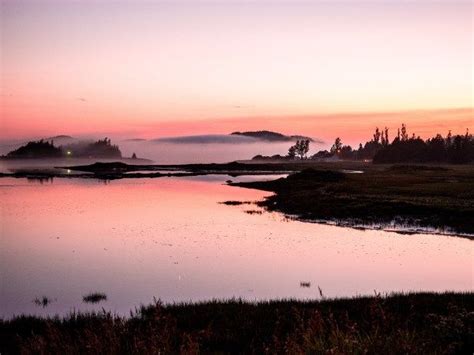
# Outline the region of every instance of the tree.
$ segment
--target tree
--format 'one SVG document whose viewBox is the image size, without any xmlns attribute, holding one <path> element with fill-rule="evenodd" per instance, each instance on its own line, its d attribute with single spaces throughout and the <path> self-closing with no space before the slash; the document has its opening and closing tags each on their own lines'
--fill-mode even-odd
<svg viewBox="0 0 474 355">
<path fill-rule="evenodd" d="M 382 139 L 382 145 L 387 146 L 389 143 L 388 133 L 388 129 L 389 128 L 385 127 L 381 137 Z"/>
<path fill-rule="evenodd" d="M 446 146 L 449 147 L 451 146 L 452 140 L 452 135 L 451 130 L 449 130 L 446 140 Z"/>
<path fill-rule="evenodd" d="M 302 139 L 304 140 L 297 140 L 297 141 L 294 147 L 295 147 L 296 154 L 302 159 L 306 158 L 306 156 L 309 151 L 309 147 L 310 141 L 308 140 Z"/>
<path fill-rule="evenodd" d="M 295 159 L 296 155 L 296 149 L 295 145 L 294 145 L 290 147 L 288 151 L 287 156 L 290 159 Z"/>
<path fill-rule="evenodd" d="M 342 146 L 341 150 L 340 151 L 339 155 L 341 159 L 354 159 L 353 151 L 351 146 L 349 145 L 345 146 Z"/>
<path fill-rule="evenodd" d="M 380 140 L 381 136 L 381 134 L 378 127 L 377 126 L 375 132 L 373 136 L 373 141 L 378 144 Z"/>
<path fill-rule="evenodd" d="M 401 140 L 403 141 L 407 141 L 408 139 L 408 135 L 407 130 L 405 124 L 402 124 L 401 133 Z"/>
<path fill-rule="evenodd" d="M 332 147 L 331 148 L 331 153 L 335 154 L 339 154 L 341 150 L 342 146 L 342 140 L 338 137 L 337 137 Z"/>
</svg>

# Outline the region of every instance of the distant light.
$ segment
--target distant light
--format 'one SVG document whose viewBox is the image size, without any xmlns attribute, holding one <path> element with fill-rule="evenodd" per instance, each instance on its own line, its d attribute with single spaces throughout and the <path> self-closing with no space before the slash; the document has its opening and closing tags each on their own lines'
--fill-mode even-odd
<svg viewBox="0 0 474 355">
<path fill-rule="evenodd" d="M 72 153 L 69 149 L 67 152 L 67 155 L 71 155 Z"/>
<path fill-rule="evenodd" d="M 67 173 L 70 174 L 71 172 L 71 170 L 69 169 L 67 169 Z"/>
</svg>

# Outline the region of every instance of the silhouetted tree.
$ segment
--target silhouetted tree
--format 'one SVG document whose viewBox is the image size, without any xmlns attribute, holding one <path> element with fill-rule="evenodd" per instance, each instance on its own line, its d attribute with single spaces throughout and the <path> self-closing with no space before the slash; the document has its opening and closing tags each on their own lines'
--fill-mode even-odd
<svg viewBox="0 0 474 355">
<path fill-rule="evenodd" d="M 288 151 L 287 156 L 290 159 L 295 159 L 296 155 L 296 146 L 294 145 L 290 147 Z"/>
<path fill-rule="evenodd" d="M 452 135 L 450 130 L 445 140 L 440 134 L 425 141 L 413 133 L 411 138 L 407 139 L 406 128 L 402 130 L 401 140 L 397 137 L 393 142 L 377 152 L 373 159 L 374 163 L 400 163 L 413 162 L 417 163 L 432 162 L 443 162 L 459 164 L 474 162 L 474 141 L 468 130 L 465 135 Z"/>
<path fill-rule="evenodd" d="M 338 154 L 341 159 L 353 159 L 355 158 L 353 153 L 354 153 L 351 146 L 349 145 L 345 145 L 344 147 L 343 145 Z"/>
<path fill-rule="evenodd" d="M 380 140 L 381 135 L 378 127 L 377 126 L 375 132 L 373 136 L 373 141 L 378 144 Z"/>
<path fill-rule="evenodd" d="M 408 136 L 407 129 L 405 125 L 406 124 L 402 124 L 401 131 L 401 139 L 402 141 L 406 141 L 408 140 Z"/>
<path fill-rule="evenodd" d="M 294 147 L 295 147 L 296 154 L 299 155 L 300 159 L 304 159 L 309 151 L 310 140 L 304 139 L 302 140 L 297 140 L 297 141 Z"/>
<path fill-rule="evenodd" d="M 474 139 L 467 128 L 465 134 L 453 136 L 450 130 L 445 139 L 439 134 L 432 138 L 424 140 L 413 132 L 409 138 L 406 125 L 402 124 L 391 144 L 389 141 L 388 130 L 386 126 L 382 133 L 377 127 L 374 133 L 372 139 L 364 144 L 360 143 L 357 150 L 353 150 L 351 146 L 344 146 L 340 137 L 336 138 L 334 143 L 329 151 L 325 150 L 320 151 L 313 155 L 310 159 L 327 159 L 336 156 L 341 159 L 350 160 L 359 160 L 372 159 L 374 163 L 417 163 L 432 162 L 461 164 L 474 162 Z M 293 159 L 297 156 L 304 160 L 309 149 L 309 140 L 298 140 L 295 145 L 290 147 L 286 159 Z M 285 159 L 283 157 L 275 156 L 273 157 L 262 157 L 265 158 Z"/>
<path fill-rule="evenodd" d="M 342 141 L 340 137 L 337 137 L 330 151 L 334 154 L 338 154 L 340 151 L 342 147 Z"/>
<path fill-rule="evenodd" d="M 382 145 L 387 146 L 389 144 L 388 129 L 386 126 L 384 129 L 384 132 L 382 134 Z"/>
<path fill-rule="evenodd" d="M 452 140 L 452 135 L 451 130 L 449 130 L 446 140 L 446 145 L 447 147 L 451 146 Z"/>
</svg>

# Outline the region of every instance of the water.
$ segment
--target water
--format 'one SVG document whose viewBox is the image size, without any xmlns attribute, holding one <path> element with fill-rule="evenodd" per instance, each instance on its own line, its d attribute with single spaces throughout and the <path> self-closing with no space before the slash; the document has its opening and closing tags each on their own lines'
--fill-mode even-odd
<svg viewBox="0 0 474 355">
<path fill-rule="evenodd" d="M 7 317 L 24 313 L 44 315 L 65 314 L 73 310 L 99 310 L 103 308 L 125 315 L 136 306 L 152 302 L 154 297 L 170 302 L 237 297 L 253 300 L 276 298 L 319 298 L 318 285 L 329 298 L 396 291 L 416 291 L 473 290 L 472 242 L 466 239 L 433 235 L 403 235 L 381 231 L 364 231 L 347 228 L 288 220 L 278 213 L 248 214 L 247 210 L 260 210 L 254 205 L 229 206 L 218 203 L 227 200 L 254 201 L 263 199 L 269 193 L 224 185 L 229 176 L 203 176 L 205 177 L 113 180 L 107 183 L 91 179 L 55 179 L 42 184 L 20 179 L 0 178 L 1 211 L 0 286 L 0 316 Z M 108 301 L 95 305 L 84 304 L 81 296 L 94 291 L 107 293 Z M 43 295 L 54 300 L 45 308 L 35 305 L 32 300 Z M 311 287 L 300 287 L 300 282 L 311 282 Z"/>
</svg>

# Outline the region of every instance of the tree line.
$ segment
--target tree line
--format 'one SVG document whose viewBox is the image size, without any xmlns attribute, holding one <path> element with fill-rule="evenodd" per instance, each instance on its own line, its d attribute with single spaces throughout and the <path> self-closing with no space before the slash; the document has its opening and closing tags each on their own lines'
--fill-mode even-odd
<svg viewBox="0 0 474 355">
<path fill-rule="evenodd" d="M 276 155 L 270 157 L 258 155 L 253 158 L 257 160 L 276 159 L 292 160 L 297 159 L 328 160 L 365 160 L 377 163 L 445 163 L 462 164 L 474 162 L 474 139 L 467 129 L 465 134 L 452 135 L 451 131 L 444 137 L 440 134 L 425 140 L 413 133 L 409 134 L 406 124 L 402 124 L 393 140 L 390 143 L 389 130 L 386 126 L 382 131 L 377 127 L 371 138 L 364 144 L 360 143 L 358 149 L 354 149 L 349 145 L 344 145 L 340 137 L 336 138 L 330 150 L 322 150 L 308 158 L 310 140 L 299 140 L 290 147 L 286 156 Z"/>
<path fill-rule="evenodd" d="M 465 135 L 453 135 L 450 130 L 444 138 L 440 133 L 434 137 L 424 140 L 419 136 L 414 133 L 410 135 L 405 124 L 402 124 L 401 128 L 397 129 L 397 134 L 390 144 L 388 127 L 381 131 L 377 127 L 371 140 L 367 141 L 364 145 L 360 144 L 358 149 L 354 150 L 348 145 L 344 146 L 339 138 L 337 138 L 328 155 L 335 156 L 340 159 L 359 160 L 371 160 L 375 163 L 428 163 L 428 162 L 461 164 L 474 162 L 474 139 L 467 128 Z M 312 157 L 327 155 L 327 152 L 319 152 Z"/>
<path fill-rule="evenodd" d="M 122 156 L 121 152 L 118 146 L 112 144 L 110 139 L 104 138 L 105 139 L 94 142 L 79 142 L 61 146 L 55 146 L 54 141 L 41 140 L 37 141 L 31 141 L 17 149 L 10 152 L 6 155 L 6 158 L 48 158 L 71 157 L 82 157 L 105 158 L 121 158 Z"/>
</svg>

